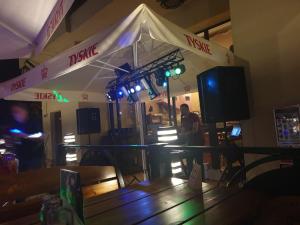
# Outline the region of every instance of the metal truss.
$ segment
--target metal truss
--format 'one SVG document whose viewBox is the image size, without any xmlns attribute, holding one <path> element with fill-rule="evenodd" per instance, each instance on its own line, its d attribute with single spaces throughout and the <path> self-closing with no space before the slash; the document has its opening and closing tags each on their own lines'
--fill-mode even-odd
<svg viewBox="0 0 300 225">
<path fill-rule="evenodd" d="M 149 63 L 143 66 L 136 69 L 132 72 L 124 75 L 115 79 L 110 81 L 107 85 L 106 88 L 107 90 L 112 89 L 116 90 L 120 87 L 129 85 L 132 82 L 138 81 L 145 77 L 149 77 L 155 72 L 158 70 L 163 69 L 168 69 L 173 67 L 178 64 L 184 60 L 184 58 L 179 48 Z"/>
</svg>

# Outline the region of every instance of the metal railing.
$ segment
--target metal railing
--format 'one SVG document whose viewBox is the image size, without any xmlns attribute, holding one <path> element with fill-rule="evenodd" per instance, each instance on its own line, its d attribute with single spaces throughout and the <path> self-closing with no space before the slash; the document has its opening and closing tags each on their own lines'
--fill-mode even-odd
<svg viewBox="0 0 300 225">
<path fill-rule="evenodd" d="M 90 150 L 95 151 L 104 151 L 112 153 L 113 152 L 121 152 L 125 150 L 136 150 L 140 151 L 145 150 L 147 153 L 147 162 L 145 162 L 146 167 L 143 168 L 144 172 L 150 180 L 161 176 L 160 175 L 158 170 L 159 162 L 166 159 L 165 154 L 173 154 L 184 153 L 188 152 L 194 155 L 205 153 L 210 153 L 225 154 L 233 148 L 236 148 L 242 156 L 242 158 L 240 162 L 241 166 L 240 170 L 238 171 L 227 181 L 229 185 L 233 183 L 236 179 L 241 178 L 244 183 L 246 178 L 246 173 L 258 166 L 265 163 L 274 161 L 279 160 L 293 160 L 295 166 L 299 166 L 300 158 L 300 148 L 267 147 L 248 147 L 226 146 L 193 146 L 175 145 L 163 144 L 141 145 L 80 145 L 71 144 L 67 145 L 60 145 L 62 152 L 66 153 L 69 149 L 86 150 L 88 153 Z M 267 155 L 266 157 L 262 158 L 251 163 L 245 166 L 244 155 L 246 154 L 252 154 Z M 112 156 L 108 156 L 110 157 L 115 168 L 119 169 L 118 163 L 114 160 Z M 120 171 L 117 172 L 121 173 Z"/>
</svg>

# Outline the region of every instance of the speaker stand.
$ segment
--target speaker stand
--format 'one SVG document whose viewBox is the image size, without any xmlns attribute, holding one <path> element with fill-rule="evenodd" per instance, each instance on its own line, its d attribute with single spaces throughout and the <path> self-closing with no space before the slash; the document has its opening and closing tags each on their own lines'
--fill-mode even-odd
<svg viewBox="0 0 300 225">
<path fill-rule="evenodd" d="M 210 146 L 217 146 L 218 144 L 218 138 L 217 134 L 216 123 L 209 123 L 208 126 L 209 132 L 209 136 Z M 212 159 L 212 165 L 213 169 L 220 169 L 220 156 L 218 152 L 214 151 L 211 153 Z"/>
</svg>

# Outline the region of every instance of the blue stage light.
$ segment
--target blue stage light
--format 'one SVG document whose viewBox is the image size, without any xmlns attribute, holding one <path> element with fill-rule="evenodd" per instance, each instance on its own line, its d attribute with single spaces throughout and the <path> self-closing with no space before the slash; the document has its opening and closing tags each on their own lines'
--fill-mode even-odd
<svg viewBox="0 0 300 225">
<path fill-rule="evenodd" d="M 18 129 L 10 129 L 10 132 L 15 134 L 19 134 L 23 132 L 22 131 Z"/>
<path fill-rule="evenodd" d="M 142 89 L 140 85 L 139 84 L 135 86 L 135 90 L 138 92 L 142 90 L 140 89 Z"/>
<path fill-rule="evenodd" d="M 131 94 L 135 93 L 135 89 L 134 88 L 130 88 L 130 93 L 133 93 Z"/>
<path fill-rule="evenodd" d="M 120 91 L 118 91 L 118 97 L 121 97 L 119 98 L 123 97 L 123 93 L 120 89 Z"/>
<path fill-rule="evenodd" d="M 165 80 L 163 83 L 163 87 L 167 87 L 167 82 Z"/>
</svg>

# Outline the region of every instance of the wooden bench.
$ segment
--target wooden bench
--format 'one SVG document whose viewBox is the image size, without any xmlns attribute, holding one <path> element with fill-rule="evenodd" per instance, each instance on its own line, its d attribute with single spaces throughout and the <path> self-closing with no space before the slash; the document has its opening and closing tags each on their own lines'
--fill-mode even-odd
<svg viewBox="0 0 300 225">
<path fill-rule="evenodd" d="M 213 207 L 206 211 L 196 214 L 184 222 L 185 225 L 196 225 L 200 224 L 211 225 L 239 225 L 252 224 L 253 221 L 260 213 L 263 202 L 267 201 L 266 196 L 261 193 L 255 191 L 249 190 L 243 190 L 235 194 L 228 196 Z"/>
<path fill-rule="evenodd" d="M 41 208 L 42 198 L 39 195 L 47 193 L 54 194 L 58 193 L 60 185 L 60 169 L 69 169 L 80 173 L 81 182 L 83 186 L 82 188 L 84 197 L 87 198 L 118 189 L 118 182 L 116 173 L 114 167 L 110 166 L 81 166 L 77 167 L 60 167 L 46 168 L 24 172 L 14 175 L 4 176 L 0 177 L 0 203 L 10 202 L 6 207 L 0 208 L 0 222 L 12 219 L 15 219 L 22 216 L 38 212 Z M 19 204 L 10 204 L 16 200 L 22 200 Z M 31 196 L 39 196 L 34 198 Z"/>
</svg>

